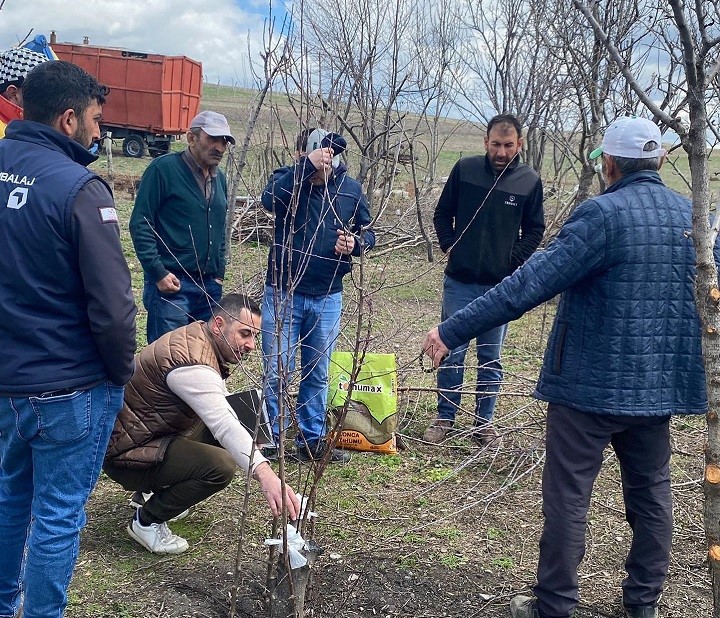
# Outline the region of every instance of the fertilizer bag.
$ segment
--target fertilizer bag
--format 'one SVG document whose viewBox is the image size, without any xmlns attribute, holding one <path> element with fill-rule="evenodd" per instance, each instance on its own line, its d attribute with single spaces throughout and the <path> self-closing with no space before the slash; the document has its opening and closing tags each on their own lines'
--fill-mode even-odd
<svg viewBox="0 0 720 618">
<path fill-rule="evenodd" d="M 397 453 L 395 435 L 397 425 L 397 380 L 395 355 L 366 353 L 362 358 L 362 364 L 352 391 L 345 418 L 339 433 L 337 445 L 346 449 L 384 453 Z M 328 400 L 331 426 L 335 426 L 347 400 L 353 366 L 353 354 L 348 352 L 333 352 L 331 359 Z"/>
</svg>

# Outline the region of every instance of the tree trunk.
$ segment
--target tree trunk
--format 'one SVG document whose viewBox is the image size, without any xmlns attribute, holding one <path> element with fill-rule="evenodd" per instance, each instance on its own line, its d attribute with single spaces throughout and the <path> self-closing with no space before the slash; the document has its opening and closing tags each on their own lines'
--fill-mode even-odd
<svg viewBox="0 0 720 618">
<path fill-rule="evenodd" d="M 573 209 L 590 197 L 591 190 L 593 181 L 596 177 L 596 173 L 594 169 L 594 162 L 593 161 L 584 164 L 583 163 L 579 179 L 577 193 L 574 200 Z"/>
<path fill-rule="evenodd" d="M 287 562 L 282 552 L 278 552 L 277 571 L 275 579 L 271 580 L 270 587 L 270 618 L 304 618 L 304 605 L 309 581 L 314 562 L 322 550 L 312 539 L 305 544 L 310 548 L 299 551 L 307 560 L 307 564 L 302 567 L 288 570 Z"/>
<path fill-rule="evenodd" d="M 702 331 L 703 356 L 706 373 L 708 404 L 707 424 L 708 430 L 705 457 L 704 492 L 705 496 L 704 519 L 714 602 L 714 618 L 720 618 L 720 424 L 717 419 L 720 408 L 720 324 L 718 275 L 711 242 L 712 234 L 709 218 L 709 191 L 705 133 L 705 105 L 700 105 L 702 111 L 692 118 L 689 134 L 689 153 L 693 198 L 693 236 L 697 253 L 696 295 Z"/>
</svg>

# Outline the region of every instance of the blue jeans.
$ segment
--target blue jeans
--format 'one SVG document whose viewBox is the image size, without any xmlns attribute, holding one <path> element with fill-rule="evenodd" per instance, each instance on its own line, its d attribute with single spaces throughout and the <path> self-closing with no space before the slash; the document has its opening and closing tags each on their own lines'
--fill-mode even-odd
<svg viewBox="0 0 720 618">
<path fill-rule="evenodd" d="M 22 601 L 25 618 L 61 618 L 67 603 L 67 591 L 78 554 L 80 530 L 86 522 L 84 506 L 97 481 L 115 418 L 122 406 L 124 389 L 107 382 L 91 389 L 47 397 L 0 397 L 0 617 L 13 617 Z"/>
<path fill-rule="evenodd" d="M 503 325 L 479 335 L 476 339 L 477 368 L 476 387 L 475 425 L 492 420 L 497 396 L 502 380 L 501 349 L 508 325 Z M 468 343 L 454 349 L 440 367 L 437 374 L 438 400 L 438 419 L 454 421 L 461 402 L 461 392 L 464 380 L 464 366 Z M 472 302 L 493 287 L 488 285 L 466 284 L 445 276 L 443 290 L 442 320 L 446 319 Z"/>
<path fill-rule="evenodd" d="M 194 279 L 184 274 L 176 275 L 180 281 L 181 287 L 179 291 L 171 294 L 161 293 L 154 282 L 145 277 L 143 292 L 143 303 L 147 311 L 147 342 L 151 343 L 166 333 L 199 320 L 208 322 L 213 314 L 213 309 L 219 302 L 222 295 L 222 286 L 210 275 L 203 276 L 201 280 Z"/>
<path fill-rule="evenodd" d="M 289 386 L 295 374 L 296 355 L 299 347 L 301 372 L 295 416 L 299 430 L 295 442 L 300 449 L 306 445 L 313 451 L 326 433 L 326 413 L 329 361 L 339 333 L 342 304 L 342 293 L 336 293 L 317 297 L 275 290 L 272 286 L 266 286 L 262 309 L 262 345 L 265 369 L 264 394 L 269 417 L 276 441 L 279 437 L 281 416 L 286 427 L 290 423 Z"/>
</svg>

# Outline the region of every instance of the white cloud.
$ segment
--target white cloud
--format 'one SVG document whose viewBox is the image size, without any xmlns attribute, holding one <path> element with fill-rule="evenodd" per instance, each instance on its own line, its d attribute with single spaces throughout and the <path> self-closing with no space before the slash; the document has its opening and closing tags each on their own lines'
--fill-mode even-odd
<svg viewBox="0 0 720 618">
<path fill-rule="evenodd" d="M 65 0 L 6 0 L 0 15 L 0 49 L 6 49 L 17 44 L 33 28 L 33 35 L 44 34 L 49 38 L 52 30 L 56 31 L 59 42 L 81 43 L 86 36 L 93 45 L 125 48 L 136 51 L 169 55 L 184 55 L 203 63 L 203 74 L 209 83 L 251 83 L 248 73 L 248 39 L 255 62 L 262 43 L 267 4 L 261 5 L 253 0 L 214 0 L 210 3 L 184 2 L 180 0 L 87 0 L 80 2 L 69 2 Z"/>
</svg>

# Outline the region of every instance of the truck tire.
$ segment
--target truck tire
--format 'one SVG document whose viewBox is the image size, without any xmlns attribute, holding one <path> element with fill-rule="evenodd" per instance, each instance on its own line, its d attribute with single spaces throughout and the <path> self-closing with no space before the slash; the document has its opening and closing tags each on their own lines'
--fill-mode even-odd
<svg viewBox="0 0 720 618">
<path fill-rule="evenodd" d="M 123 154 L 128 157 L 135 158 L 142 158 L 145 151 L 145 144 L 143 138 L 139 135 L 132 134 L 125 138 L 123 142 Z"/>
</svg>

